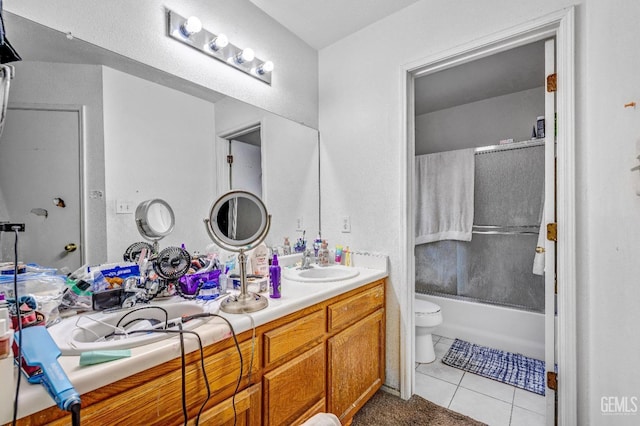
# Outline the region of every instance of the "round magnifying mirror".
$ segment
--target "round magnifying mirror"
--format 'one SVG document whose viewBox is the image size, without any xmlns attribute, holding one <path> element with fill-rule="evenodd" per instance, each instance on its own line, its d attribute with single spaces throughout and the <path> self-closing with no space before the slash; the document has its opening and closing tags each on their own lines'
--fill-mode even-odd
<svg viewBox="0 0 640 426">
<path fill-rule="evenodd" d="M 260 310 L 268 307 L 268 301 L 263 295 L 247 292 L 246 273 L 246 256 L 245 251 L 260 243 L 265 239 L 270 227 L 270 217 L 263 202 L 254 194 L 244 191 L 231 191 L 221 196 L 213 205 L 210 211 L 209 217 L 204 220 L 208 232 L 213 241 L 227 250 L 239 252 L 238 258 L 239 262 L 241 286 L 240 294 L 229 296 L 221 302 L 220 308 L 223 312 L 232 313 L 246 313 Z"/>
<path fill-rule="evenodd" d="M 161 199 L 152 199 L 141 202 L 136 208 L 135 217 L 136 224 L 141 235 L 149 240 L 156 241 L 168 235 L 173 231 L 175 224 L 175 218 L 174 213 L 168 203 Z"/>
<path fill-rule="evenodd" d="M 269 225 L 269 219 L 265 205 L 258 197 L 251 193 L 244 191 L 233 191 L 225 194 L 216 201 L 211 209 L 208 223 L 214 240 L 231 250 L 237 251 L 241 248 L 248 249 L 263 240 Z"/>
</svg>

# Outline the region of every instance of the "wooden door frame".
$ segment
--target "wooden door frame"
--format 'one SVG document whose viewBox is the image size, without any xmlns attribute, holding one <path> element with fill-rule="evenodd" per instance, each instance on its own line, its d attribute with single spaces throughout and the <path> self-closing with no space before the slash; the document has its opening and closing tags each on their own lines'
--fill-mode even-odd
<svg viewBox="0 0 640 426">
<path fill-rule="evenodd" d="M 558 129 L 557 138 L 557 216 L 558 230 L 556 275 L 558 286 L 557 305 L 558 309 L 556 339 L 558 369 L 558 424 L 577 424 L 576 279 L 575 180 L 575 85 L 574 7 L 569 7 L 424 59 L 401 66 L 400 74 L 401 100 L 400 140 L 405 142 L 401 145 L 401 173 L 404 181 L 400 186 L 402 205 L 407 207 L 400 223 L 402 239 L 400 258 L 407 260 L 401 267 L 401 280 L 408 284 L 400 289 L 399 299 L 401 320 L 400 325 L 400 394 L 403 399 L 410 398 L 415 388 L 414 319 L 415 271 L 414 246 L 414 227 L 413 206 L 415 141 L 414 94 L 414 79 L 418 76 L 438 71 L 536 41 L 552 37 L 556 38 L 557 104 Z"/>
<path fill-rule="evenodd" d="M 78 145 L 79 174 L 78 178 L 79 184 L 78 190 L 79 200 L 79 210 L 80 230 L 79 235 L 80 265 L 85 264 L 87 257 L 87 247 L 86 228 L 87 219 L 86 215 L 89 210 L 85 203 L 87 199 L 85 196 L 85 178 L 86 174 L 85 165 L 86 142 L 85 133 L 86 124 L 85 109 L 84 105 L 74 104 L 57 104 L 37 103 L 9 102 L 7 110 L 49 111 L 72 112 L 76 113 L 78 117 Z"/>
</svg>

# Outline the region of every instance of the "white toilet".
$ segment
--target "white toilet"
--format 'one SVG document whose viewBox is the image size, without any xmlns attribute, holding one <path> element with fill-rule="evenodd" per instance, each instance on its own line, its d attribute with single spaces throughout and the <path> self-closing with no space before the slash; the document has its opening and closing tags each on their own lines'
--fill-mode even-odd
<svg viewBox="0 0 640 426">
<path fill-rule="evenodd" d="M 440 306 L 424 299 L 416 298 L 414 303 L 416 336 L 415 343 L 415 361 L 421 363 L 431 363 L 436 359 L 432 337 L 432 334 L 436 327 L 442 323 L 443 319 Z"/>
</svg>

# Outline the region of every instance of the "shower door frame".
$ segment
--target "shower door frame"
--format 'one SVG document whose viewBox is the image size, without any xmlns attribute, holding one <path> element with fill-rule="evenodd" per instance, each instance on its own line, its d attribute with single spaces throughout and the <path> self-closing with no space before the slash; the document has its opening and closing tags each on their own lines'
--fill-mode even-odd
<svg viewBox="0 0 640 426">
<path fill-rule="evenodd" d="M 404 241 L 400 257 L 407 260 L 401 267 L 401 275 L 407 284 L 399 296 L 401 321 L 400 357 L 401 367 L 401 398 L 408 399 L 413 394 L 415 382 L 414 329 L 415 262 L 414 253 L 414 202 L 413 198 L 414 182 L 415 132 L 414 105 L 414 80 L 416 76 L 441 70 L 539 40 L 556 38 L 556 71 L 558 78 L 556 97 L 556 108 L 558 123 L 563 123 L 558 127 L 556 156 L 557 166 L 556 186 L 557 200 L 557 214 L 556 219 L 558 230 L 556 253 L 557 263 L 556 274 L 558 290 L 557 301 L 556 359 L 559 367 L 559 378 L 560 384 L 556 393 L 558 410 L 556 416 L 557 424 L 577 424 L 577 413 L 576 284 L 575 182 L 575 152 L 574 59 L 575 55 L 574 38 L 574 7 L 569 7 L 441 53 L 403 66 L 400 78 L 402 98 L 400 140 L 406 142 L 402 145 L 404 184 L 400 186 L 403 204 L 407 207 L 400 227 Z M 547 424 L 554 424 L 554 419 L 546 419 Z"/>
</svg>

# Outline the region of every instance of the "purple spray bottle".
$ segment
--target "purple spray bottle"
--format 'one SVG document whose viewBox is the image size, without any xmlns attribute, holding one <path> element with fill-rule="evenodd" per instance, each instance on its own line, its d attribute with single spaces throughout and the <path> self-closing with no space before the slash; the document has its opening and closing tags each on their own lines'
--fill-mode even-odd
<svg viewBox="0 0 640 426">
<path fill-rule="evenodd" d="M 273 257 L 272 262 L 269 268 L 269 288 L 270 298 L 281 298 L 281 268 L 278 262 L 277 254 L 274 253 Z"/>
</svg>

